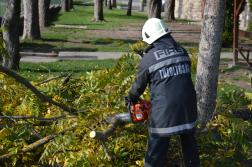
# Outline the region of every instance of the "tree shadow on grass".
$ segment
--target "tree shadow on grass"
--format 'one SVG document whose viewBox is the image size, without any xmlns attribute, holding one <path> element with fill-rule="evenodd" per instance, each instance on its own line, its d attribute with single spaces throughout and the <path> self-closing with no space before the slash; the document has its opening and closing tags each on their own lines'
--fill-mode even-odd
<svg viewBox="0 0 252 167">
<path fill-rule="evenodd" d="M 46 43 L 42 43 L 30 42 L 22 42 L 21 41 L 20 46 L 22 49 L 28 49 L 26 48 L 33 49 L 37 49 L 52 48 L 56 46 L 51 44 Z"/>
<path fill-rule="evenodd" d="M 52 39 L 46 38 L 42 38 L 42 41 L 45 42 L 68 42 L 68 40 L 66 39 L 56 39 L 50 38 Z"/>
<path fill-rule="evenodd" d="M 107 18 L 113 18 L 124 19 L 128 19 L 130 23 L 131 19 L 134 23 L 133 19 L 134 20 L 144 19 L 143 20 L 144 23 L 147 19 L 148 21 L 148 15 L 143 15 L 145 14 L 141 15 L 133 15 L 135 14 L 134 12 L 131 16 L 127 16 L 126 14 L 126 10 L 125 9 L 125 14 L 116 14 L 116 15 L 112 13 L 108 13 L 104 16 L 105 18 L 104 17 L 105 21 L 107 16 Z M 109 22 L 108 20 L 107 22 Z"/>
<path fill-rule="evenodd" d="M 48 52 L 54 51 L 55 52 L 66 52 L 64 51 L 69 52 L 96 52 L 99 50 L 96 48 L 91 48 L 77 47 L 72 47 L 70 48 L 56 49 L 53 48 L 45 50 Z"/>
</svg>

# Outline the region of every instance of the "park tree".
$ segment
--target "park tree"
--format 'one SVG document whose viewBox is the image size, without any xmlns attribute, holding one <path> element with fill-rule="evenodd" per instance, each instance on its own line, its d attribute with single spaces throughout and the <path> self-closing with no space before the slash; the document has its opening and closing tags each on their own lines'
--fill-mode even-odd
<svg viewBox="0 0 252 167">
<path fill-rule="evenodd" d="M 107 0 L 104 0 L 104 7 L 107 7 Z"/>
<path fill-rule="evenodd" d="M 175 4 L 175 0 L 167 0 L 165 1 L 164 14 L 164 19 L 162 20 L 167 21 L 174 21 L 175 19 L 174 14 Z"/>
<path fill-rule="evenodd" d="M 22 39 L 26 39 L 27 38 L 33 40 L 39 39 L 41 37 L 40 32 L 39 22 L 38 5 L 38 0 L 23 0 L 24 6 L 24 28 L 23 35 Z"/>
<path fill-rule="evenodd" d="M 111 1 L 112 0 L 107 0 L 107 8 L 108 10 L 112 10 Z"/>
<path fill-rule="evenodd" d="M 19 68 L 20 55 L 19 54 L 19 26 L 20 14 L 20 10 L 21 0 L 9 0 L 7 4 L 6 10 L 5 14 L 2 19 L 2 27 L 6 27 L 8 29 L 2 32 L 3 36 L 3 37 L 6 43 L 6 47 L 5 48 L 9 56 L 10 57 L 8 57 L 2 53 L 3 57 L 3 66 L 10 69 L 18 70 Z"/>
<path fill-rule="evenodd" d="M 117 5 L 116 0 L 111 0 L 111 5 L 112 7 L 116 7 Z"/>
<path fill-rule="evenodd" d="M 161 8 L 162 4 L 161 0 L 149 0 L 148 3 L 148 16 L 149 20 L 151 18 L 157 18 L 161 19 Z"/>
<path fill-rule="evenodd" d="M 73 9 L 72 10 L 74 9 L 73 4 L 73 0 L 69 0 L 69 9 Z"/>
<path fill-rule="evenodd" d="M 94 16 L 92 20 L 93 21 L 105 21 L 103 15 L 103 3 L 102 5 L 103 0 L 95 0 L 94 11 Z"/>
<path fill-rule="evenodd" d="M 131 16 L 132 4 L 132 0 L 128 0 L 128 3 L 127 14 L 126 13 L 127 16 Z"/>
<path fill-rule="evenodd" d="M 61 12 L 69 12 L 69 0 L 61 0 Z"/>
<path fill-rule="evenodd" d="M 199 47 L 198 61 L 197 70 L 196 82 L 195 87 L 197 95 L 198 118 L 199 122 L 202 126 L 203 129 L 211 119 L 215 110 L 216 102 L 218 79 L 219 65 L 221 49 L 222 37 L 224 22 L 225 14 L 226 0 L 210 0 L 206 1 L 204 13 L 203 18 L 201 33 L 201 39 Z"/>
<path fill-rule="evenodd" d="M 50 26 L 50 10 L 49 12 L 50 4 L 50 0 L 39 0 L 39 22 L 40 28 L 42 28 Z"/>
</svg>

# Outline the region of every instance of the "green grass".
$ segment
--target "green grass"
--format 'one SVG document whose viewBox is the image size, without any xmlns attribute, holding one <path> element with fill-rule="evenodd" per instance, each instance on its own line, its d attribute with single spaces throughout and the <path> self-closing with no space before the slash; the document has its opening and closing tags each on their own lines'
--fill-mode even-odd
<svg viewBox="0 0 252 167">
<path fill-rule="evenodd" d="M 233 77 L 234 80 L 241 80 L 245 82 L 250 82 L 250 80 L 248 76 L 244 76 L 240 75 L 241 76 Z"/>
<path fill-rule="evenodd" d="M 144 23 L 148 18 L 148 16 L 144 14 L 132 12 L 132 16 L 126 16 L 126 12 L 127 11 L 114 8 L 112 9 L 114 10 L 107 10 L 104 6 L 103 10 L 104 20 L 105 18 L 106 22 L 93 22 L 91 21 L 94 15 L 94 7 L 93 5 L 85 6 L 79 6 L 75 5 L 73 9 L 76 9 L 69 12 L 61 12 L 54 15 L 51 17 L 52 24 L 59 24 L 78 25 L 87 26 L 88 29 L 101 29 L 114 28 L 118 28 L 122 27 L 124 28 L 131 25 L 130 22 L 134 22 L 137 23 L 141 22 Z"/>
<path fill-rule="evenodd" d="M 117 6 L 129 6 L 127 4 L 119 3 L 117 3 Z"/>
<path fill-rule="evenodd" d="M 73 3 L 78 3 L 91 2 L 91 0 L 73 0 Z"/>
<path fill-rule="evenodd" d="M 174 18 L 177 20 L 174 20 L 180 22 L 184 23 L 193 22 L 197 22 L 195 21 L 189 20 L 183 19 L 182 19 Z"/>
<path fill-rule="evenodd" d="M 92 70 L 99 70 L 103 68 L 107 68 L 108 69 L 112 67 L 116 64 L 117 60 L 115 59 L 106 59 L 104 60 L 73 60 L 61 61 L 46 63 L 47 62 L 37 63 L 28 63 L 20 62 L 20 67 L 19 74 L 23 77 L 30 81 L 35 80 L 39 76 L 43 75 L 45 78 L 43 79 L 48 79 L 49 73 L 48 69 L 50 68 L 50 73 L 56 76 L 72 73 L 74 77 L 78 77 L 85 76 L 86 72 L 90 72 Z M 47 69 L 46 69 L 41 66 L 47 67 Z"/>
</svg>

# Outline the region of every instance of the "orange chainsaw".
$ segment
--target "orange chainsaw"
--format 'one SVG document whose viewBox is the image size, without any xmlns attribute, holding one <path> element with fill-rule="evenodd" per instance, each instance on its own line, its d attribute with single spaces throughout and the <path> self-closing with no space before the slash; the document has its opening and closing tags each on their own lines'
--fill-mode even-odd
<svg viewBox="0 0 252 167">
<path fill-rule="evenodd" d="M 128 103 L 128 113 L 122 113 L 114 115 L 114 117 L 116 117 L 122 120 L 122 121 L 136 123 L 144 121 L 149 119 L 150 105 L 150 101 L 144 100 L 140 100 L 139 103 L 136 104 Z"/>
</svg>

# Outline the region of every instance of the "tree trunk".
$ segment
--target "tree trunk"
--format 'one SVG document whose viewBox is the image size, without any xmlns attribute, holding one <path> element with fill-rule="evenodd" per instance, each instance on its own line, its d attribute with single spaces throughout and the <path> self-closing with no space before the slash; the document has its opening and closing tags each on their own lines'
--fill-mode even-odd
<svg viewBox="0 0 252 167">
<path fill-rule="evenodd" d="M 73 9 L 72 10 L 74 9 L 73 4 L 73 0 L 69 0 L 68 4 L 69 2 L 69 9 Z"/>
<path fill-rule="evenodd" d="M 104 7 L 107 7 L 107 0 L 104 0 Z"/>
<path fill-rule="evenodd" d="M 211 119 L 215 110 L 216 104 L 217 89 L 218 79 L 219 65 L 221 49 L 222 40 L 222 36 L 224 24 L 225 12 L 226 0 L 210 0 L 206 1 L 206 5 L 204 13 L 201 34 L 201 39 L 199 49 L 196 82 L 195 87 L 197 95 L 198 118 L 199 122 L 202 126 L 202 130 L 206 125 Z"/>
<path fill-rule="evenodd" d="M 22 39 L 29 38 L 27 39 L 35 40 L 40 38 L 41 37 L 40 32 L 39 22 L 38 5 L 38 0 L 23 0 L 24 6 L 24 28 L 23 35 Z"/>
<path fill-rule="evenodd" d="M 50 5 L 50 0 L 39 0 L 39 22 L 40 28 L 42 28 L 50 26 L 50 13 L 49 9 Z"/>
<path fill-rule="evenodd" d="M 127 16 L 131 16 L 132 4 L 132 0 L 128 0 L 128 3 L 127 14 L 126 13 Z"/>
<path fill-rule="evenodd" d="M 107 0 L 107 8 L 108 10 L 112 10 L 111 1 L 112 0 Z"/>
<path fill-rule="evenodd" d="M 6 27 L 9 29 L 1 33 L 3 33 L 3 37 L 6 42 L 7 45 L 6 48 L 5 48 L 10 58 L 3 56 L 3 66 L 10 69 L 18 70 L 19 68 L 20 55 L 19 54 L 19 28 L 20 12 L 21 0 L 9 0 L 7 4 L 6 10 L 5 14 L 2 19 L 2 27 Z"/>
<path fill-rule="evenodd" d="M 111 0 L 111 6 L 116 8 L 117 6 L 116 7 L 117 3 L 116 5 L 116 0 Z"/>
<path fill-rule="evenodd" d="M 105 21 L 103 15 L 103 5 L 102 4 L 103 0 L 95 0 L 94 11 L 94 16 L 92 20 L 93 21 Z"/>
<path fill-rule="evenodd" d="M 171 21 L 169 20 L 174 21 L 175 19 L 174 15 L 175 5 L 175 0 L 166 0 L 164 10 L 165 15 L 164 13 L 164 19 L 162 20 L 167 21 Z"/>
<path fill-rule="evenodd" d="M 161 0 L 148 0 L 148 16 L 149 20 L 151 18 L 157 18 L 161 19 L 161 7 L 162 5 Z"/>
<path fill-rule="evenodd" d="M 69 0 L 61 0 L 61 12 L 69 12 Z"/>
</svg>

